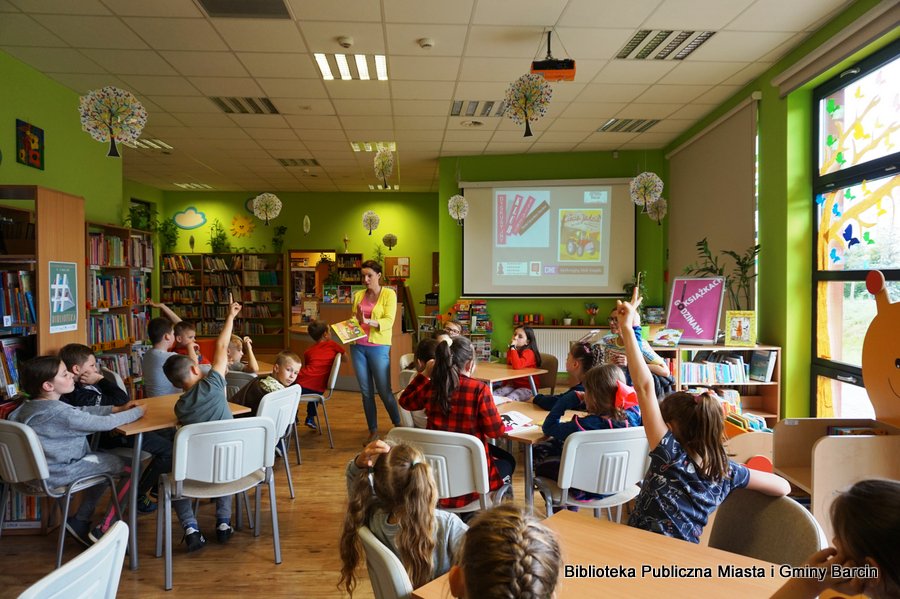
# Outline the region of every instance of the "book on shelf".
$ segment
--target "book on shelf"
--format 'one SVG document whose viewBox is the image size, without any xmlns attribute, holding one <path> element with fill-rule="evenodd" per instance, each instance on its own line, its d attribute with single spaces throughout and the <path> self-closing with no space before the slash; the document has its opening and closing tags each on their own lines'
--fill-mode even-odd
<svg viewBox="0 0 900 599">
<path fill-rule="evenodd" d="M 749 378 L 754 381 L 763 382 L 771 382 L 774 371 L 776 356 L 776 352 L 769 350 L 755 350 L 751 356 L 749 372 Z"/>
<path fill-rule="evenodd" d="M 830 436 L 863 435 L 887 435 L 889 434 L 887 430 L 872 427 L 860 426 L 829 426 L 826 433 Z"/>
<path fill-rule="evenodd" d="M 730 346 L 752 346 L 756 340 L 756 313 L 753 311 L 736 311 L 730 310 L 726 312 L 725 345 Z"/>
<path fill-rule="evenodd" d="M 503 422 L 504 430 L 506 432 L 516 432 L 527 429 L 533 426 L 533 420 L 521 412 L 510 410 L 510 411 L 500 414 L 501 421 Z"/>
<path fill-rule="evenodd" d="M 650 341 L 650 345 L 661 347 L 673 347 L 677 346 L 684 332 L 684 329 L 670 328 L 663 328 L 656 331 Z"/>
<path fill-rule="evenodd" d="M 363 330 L 358 320 L 354 317 L 331 325 L 332 329 L 342 343 L 346 344 L 366 337 L 367 335 Z"/>
</svg>

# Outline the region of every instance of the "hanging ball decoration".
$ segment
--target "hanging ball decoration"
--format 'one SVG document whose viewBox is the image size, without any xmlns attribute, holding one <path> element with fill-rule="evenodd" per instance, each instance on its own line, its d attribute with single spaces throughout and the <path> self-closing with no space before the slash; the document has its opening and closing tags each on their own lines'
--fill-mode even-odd
<svg viewBox="0 0 900 599">
<path fill-rule="evenodd" d="M 82 129 L 98 141 L 111 143 L 107 156 L 120 157 L 116 142 L 134 144 L 138 139 L 149 117 L 141 103 L 131 92 L 110 86 L 91 91 L 80 97 L 79 108 Z"/>
<path fill-rule="evenodd" d="M 310 219 L 308 215 L 305 215 L 303 220 L 303 224 L 302 225 L 304 234 L 309 234 L 311 227 L 311 223 Z"/>
<path fill-rule="evenodd" d="M 364 228 L 368 230 L 368 234 L 371 235 L 373 230 L 377 229 L 380 223 L 380 219 L 378 215 L 372 210 L 368 210 L 363 214 L 362 221 Z"/>
<path fill-rule="evenodd" d="M 464 196 L 457 194 L 448 199 L 448 212 L 453 218 L 457 220 L 458 225 L 462 225 L 463 221 L 466 217 L 468 212 L 468 203 Z"/>
<path fill-rule="evenodd" d="M 542 75 L 529 73 L 522 76 L 510 84 L 507 90 L 505 100 L 507 106 L 505 115 L 518 125 L 525 124 L 525 130 L 524 137 L 529 137 L 533 135 L 530 128 L 530 122 L 535 122 L 544 116 L 552 95 L 552 88 Z"/>
<path fill-rule="evenodd" d="M 282 207 L 282 203 L 278 197 L 270 193 L 262 193 L 253 200 L 253 213 L 258 218 L 265 221 L 265 225 L 269 226 L 269 220 L 277 217 L 280 213 Z"/>
<path fill-rule="evenodd" d="M 390 250 L 397 245 L 398 240 L 397 236 L 391 233 L 387 233 L 382 239 L 383 244 Z"/>
<path fill-rule="evenodd" d="M 633 178 L 630 184 L 630 195 L 632 200 L 636 205 L 643 206 L 653 203 L 660 199 L 663 189 L 663 182 L 655 173 L 647 171 L 640 174 Z"/>
<path fill-rule="evenodd" d="M 382 147 L 378 149 L 374 158 L 374 171 L 377 178 L 382 180 L 385 188 L 388 187 L 387 179 L 391 177 L 393 171 L 394 163 L 393 155 L 390 149 L 386 147 Z"/>
<path fill-rule="evenodd" d="M 661 225 L 661 220 L 666 216 L 667 210 L 667 202 L 665 199 L 661 198 L 647 205 L 646 210 L 649 217 Z"/>
</svg>

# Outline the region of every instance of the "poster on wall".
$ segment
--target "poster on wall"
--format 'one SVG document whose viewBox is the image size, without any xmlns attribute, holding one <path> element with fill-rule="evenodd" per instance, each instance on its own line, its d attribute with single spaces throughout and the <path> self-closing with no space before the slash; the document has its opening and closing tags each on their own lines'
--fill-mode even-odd
<svg viewBox="0 0 900 599">
<path fill-rule="evenodd" d="M 58 262 L 50 261 L 49 265 L 50 321 L 50 334 L 77 330 L 78 322 L 78 287 L 77 264 L 73 262 Z"/>
<path fill-rule="evenodd" d="M 389 279 L 406 279 L 410 277 L 410 261 L 409 257 L 385 257 L 385 270 Z"/>
<path fill-rule="evenodd" d="M 44 130 L 24 121 L 16 119 L 16 138 L 17 162 L 37 169 L 44 170 Z"/>
<path fill-rule="evenodd" d="M 676 277 L 672 285 L 666 324 L 666 328 L 683 330 L 681 343 L 699 343 L 710 344 L 716 342 L 725 290 L 725 277 L 694 278 L 690 277 Z"/>
</svg>

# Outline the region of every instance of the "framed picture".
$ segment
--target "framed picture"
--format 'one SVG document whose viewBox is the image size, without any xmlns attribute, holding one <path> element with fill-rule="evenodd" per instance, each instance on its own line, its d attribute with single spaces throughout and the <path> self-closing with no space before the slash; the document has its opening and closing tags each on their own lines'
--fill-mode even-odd
<svg viewBox="0 0 900 599">
<path fill-rule="evenodd" d="M 672 284 L 666 323 L 666 328 L 683 330 L 681 343 L 692 343 L 711 344 L 716 342 L 719 322 L 720 322 L 725 291 L 725 277 L 698 278 L 694 277 L 675 277 Z"/>
<path fill-rule="evenodd" d="M 44 170 L 44 130 L 24 121 L 16 119 L 16 138 L 17 162 L 37 169 Z"/>
<path fill-rule="evenodd" d="M 726 312 L 725 345 L 736 346 L 754 346 L 756 342 L 756 313 L 753 311 L 734 311 L 730 310 Z"/>
<path fill-rule="evenodd" d="M 385 257 L 385 271 L 389 279 L 406 279 L 410 277 L 410 261 L 409 257 Z"/>
</svg>

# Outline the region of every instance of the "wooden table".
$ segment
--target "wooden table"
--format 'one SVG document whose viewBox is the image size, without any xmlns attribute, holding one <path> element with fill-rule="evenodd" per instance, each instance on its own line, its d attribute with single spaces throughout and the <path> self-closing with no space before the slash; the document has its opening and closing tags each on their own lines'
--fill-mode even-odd
<svg viewBox="0 0 900 599">
<path fill-rule="evenodd" d="M 133 452 L 131 468 L 131 490 L 129 494 L 130 559 L 130 568 L 135 571 L 138 567 L 137 528 L 137 486 L 140 478 L 141 468 L 141 450 L 143 433 L 175 427 L 178 423 L 174 411 L 174 406 L 181 393 L 142 399 L 137 402 L 145 408 L 144 416 L 136 421 L 116 428 L 115 431 L 126 436 L 134 436 Z M 232 403 L 228 403 L 232 414 L 240 414 L 251 412 L 250 408 Z"/>
<path fill-rule="evenodd" d="M 786 581 L 779 575 L 778 566 L 764 561 L 667 537 L 646 531 L 593 518 L 587 514 L 562 511 L 545 520 L 545 524 L 557 533 L 565 565 L 557 586 L 556 599 L 583 599 L 602 596 L 658 599 L 662 597 L 704 597 L 755 598 L 768 597 Z M 445 599 L 450 596 L 446 574 L 412 592 L 415 599 Z M 690 572 L 667 576 L 660 570 L 664 568 L 699 568 L 699 573 L 710 577 L 694 578 L 684 576 Z M 728 577 L 726 572 L 719 572 L 719 566 L 740 568 L 758 577 Z M 631 567 L 634 571 L 634 577 L 611 577 L 614 571 L 631 575 Z M 582 568 L 583 577 L 576 577 L 578 568 Z M 610 574 L 603 572 L 608 567 Z"/>
<path fill-rule="evenodd" d="M 536 396 L 537 390 L 533 376 L 547 373 L 547 369 L 535 368 L 514 369 L 507 364 L 500 363 L 478 362 L 470 378 L 486 382 L 491 387 L 494 382 L 498 382 L 516 379 L 527 376 L 531 385 L 532 391 Z"/>
</svg>

